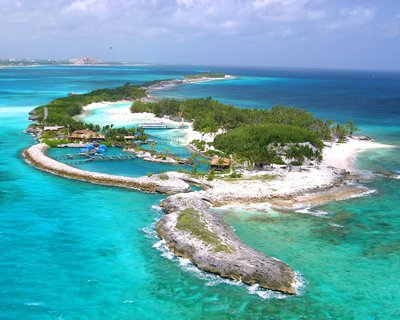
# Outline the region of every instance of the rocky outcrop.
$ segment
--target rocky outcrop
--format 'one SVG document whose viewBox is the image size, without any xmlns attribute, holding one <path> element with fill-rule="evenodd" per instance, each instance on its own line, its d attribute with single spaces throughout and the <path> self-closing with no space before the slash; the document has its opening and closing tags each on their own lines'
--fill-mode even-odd
<svg viewBox="0 0 400 320">
<path fill-rule="evenodd" d="M 284 263 L 274 258 L 268 256 L 245 245 L 232 230 L 217 216 L 210 212 L 211 205 L 206 198 L 202 198 L 200 194 L 191 193 L 189 194 L 180 194 L 171 196 L 162 202 L 162 206 L 167 214 L 158 222 L 157 232 L 160 237 L 165 240 L 168 248 L 177 255 L 189 259 L 199 268 L 205 271 L 217 274 L 223 277 L 244 282 L 251 285 L 257 283 L 260 287 L 296 295 L 296 278 L 294 272 Z"/>
<path fill-rule="evenodd" d="M 48 157 L 45 153 L 48 146 L 42 143 L 30 147 L 23 152 L 25 159 L 39 169 L 64 177 L 97 184 L 136 189 L 148 192 L 157 192 L 169 194 L 174 194 L 163 201 L 162 205 L 167 215 L 160 220 L 157 226 L 157 231 L 160 237 L 165 240 L 168 248 L 177 255 L 190 259 L 196 266 L 205 271 L 214 273 L 226 278 L 241 281 L 247 284 L 257 284 L 261 287 L 296 295 L 296 278 L 294 272 L 284 263 L 246 246 L 228 226 L 217 216 L 210 212 L 211 207 L 210 200 L 205 197 L 203 193 L 187 193 L 190 189 L 190 184 L 197 184 L 206 189 L 208 185 L 183 173 L 171 172 L 149 177 L 132 178 L 85 171 L 66 165 Z"/>
<path fill-rule="evenodd" d="M 169 175 L 168 173 L 160 175 L 153 175 L 150 177 L 145 177 L 135 178 L 105 174 L 78 169 L 57 161 L 47 156 L 45 152 L 48 147 L 45 143 L 41 143 L 32 146 L 24 151 L 23 154 L 27 161 L 39 169 L 64 177 L 72 179 L 84 181 L 96 184 L 135 189 L 148 192 L 156 192 L 168 194 L 182 193 L 190 191 L 190 185 L 174 174 Z"/>
</svg>

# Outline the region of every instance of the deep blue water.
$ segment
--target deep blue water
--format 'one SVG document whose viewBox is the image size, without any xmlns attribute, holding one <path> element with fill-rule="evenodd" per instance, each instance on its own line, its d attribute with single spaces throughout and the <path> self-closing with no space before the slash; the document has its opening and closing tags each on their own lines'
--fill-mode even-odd
<svg viewBox="0 0 400 320">
<path fill-rule="evenodd" d="M 117 86 L 129 81 L 136 83 L 157 79 L 169 79 L 204 70 L 221 71 L 238 76 L 236 80 L 211 82 L 176 87 L 156 93 L 163 96 L 182 97 L 211 96 L 242 107 L 268 107 L 278 104 L 302 107 L 326 118 L 355 121 L 362 131 L 380 141 L 400 145 L 400 73 L 309 70 L 147 66 L 140 67 L 45 67 L 0 69 L 0 204 L 0 319 L 307 319 L 400 319 L 399 277 L 398 272 L 400 263 L 399 212 L 400 180 L 381 178 L 364 183 L 376 193 L 366 197 L 328 204 L 311 210 L 311 214 L 227 210 L 221 214 L 245 242 L 262 251 L 285 261 L 302 275 L 305 285 L 298 297 L 288 297 L 233 284 L 197 271 L 183 260 L 178 260 L 153 247 L 158 240 L 154 233 L 154 224 L 162 214 L 156 207 L 163 196 L 92 185 L 52 176 L 25 164 L 19 153 L 33 142 L 32 138 L 22 132 L 28 124 L 27 112 L 34 107 L 71 91 L 84 92 L 97 88 Z M 400 171 L 400 155 L 397 148 L 360 154 L 358 165 L 365 170 Z M 116 173 L 127 169 L 114 163 Z"/>
<path fill-rule="evenodd" d="M 170 97 L 201 97 L 210 96 L 226 103 L 248 108 L 268 108 L 275 105 L 284 105 L 302 108 L 310 111 L 320 117 L 344 122 L 350 120 L 356 121 L 361 130 L 376 138 L 400 141 L 399 128 L 400 116 L 399 112 L 400 100 L 400 73 L 357 71 L 284 70 L 220 68 L 224 72 L 237 76 L 236 80 L 228 81 L 208 82 L 175 87 L 171 89 L 157 92 L 158 95 Z M 386 127 L 383 133 L 381 127 Z"/>
</svg>

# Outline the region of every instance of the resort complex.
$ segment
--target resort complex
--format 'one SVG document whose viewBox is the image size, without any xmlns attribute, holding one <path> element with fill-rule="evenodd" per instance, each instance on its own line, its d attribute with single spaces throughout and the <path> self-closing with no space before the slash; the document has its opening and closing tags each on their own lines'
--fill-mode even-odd
<svg viewBox="0 0 400 320">
<path fill-rule="evenodd" d="M 336 1 L 308 0 L 154 0 L 150 1 L 106 0 L 18 1 L 0 0 L 0 23 L 2 34 L 0 65 L 0 279 L 0 320 L 396 320 L 400 319 L 400 213 L 400 0 L 356 0 Z"/>
<path fill-rule="evenodd" d="M 157 234 L 165 243 L 166 248 L 178 256 L 187 258 L 198 268 L 236 281 L 290 294 L 297 294 L 301 281 L 290 267 L 277 259 L 266 256 L 245 245 L 228 226 L 212 212 L 212 207 L 265 203 L 279 210 L 292 210 L 365 194 L 367 190 L 352 183 L 357 177 L 353 176 L 351 164 L 341 166 L 337 153 L 347 151 L 346 157 L 352 157 L 354 153 L 364 149 L 386 147 L 362 138 L 355 139 L 351 136 L 357 129 L 351 121 L 345 124 L 315 118 L 310 112 L 278 105 L 270 109 L 240 109 L 209 98 L 180 100 L 168 99 L 155 100 L 149 95 L 148 88 L 158 85 L 153 82 L 139 86 L 127 84 L 113 89 L 101 89 L 87 93 L 59 98 L 33 110 L 30 115 L 34 122 L 27 131 L 35 136 L 40 143 L 25 150 L 24 155 L 28 162 L 45 171 L 68 178 L 82 180 L 93 183 L 167 194 L 171 195 L 160 203 L 167 215 L 157 223 Z M 136 178 L 132 178 L 77 169 L 67 163 L 58 162 L 47 155 L 49 147 L 79 148 L 78 152 L 70 151 L 64 159 L 68 160 L 81 158 L 83 162 L 102 160 L 134 160 L 132 166 L 138 161 L 174 165 L 176 169 Z M 81 115 L 94 107 L 103 108 L 119 101 L 129 101 L 128 114 L 123 113 L 125 120 L 136 119 L 136 125 L 123 127 L 85 122 Z M 185 137 L 180 143 L 188 150 L 186 154 L 174 154 L 169 147 L 162 149 L 156 145 L 169 141 L 161 137 L 165 129 L 175 130 Z M 107 155 L 110 149 L 120 151 L 114 155 Z M 205 81 L 204 77 L 189 77 Z M 201 190 L 194 191 L 194 185 Z"/>
</svg>

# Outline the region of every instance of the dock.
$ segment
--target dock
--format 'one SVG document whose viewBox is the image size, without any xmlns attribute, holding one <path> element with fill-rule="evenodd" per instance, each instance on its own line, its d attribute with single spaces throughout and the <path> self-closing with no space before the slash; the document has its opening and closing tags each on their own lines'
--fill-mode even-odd
<svg viewBox="0 0 400 320">
<path fill-rule="evenodd" d="M 73 160 L 68 162 L 70 164 L 79 164 L 96 161 L 116 161 L 131 160 L 136 159 L 136 156 L 132 155 L 116 155 L 110 156 L 100 155 L 78 154 L 67 154 L 65 155 L 61 155 L 53 157 L 53 159 L 60 160 Z"/>
</svg>

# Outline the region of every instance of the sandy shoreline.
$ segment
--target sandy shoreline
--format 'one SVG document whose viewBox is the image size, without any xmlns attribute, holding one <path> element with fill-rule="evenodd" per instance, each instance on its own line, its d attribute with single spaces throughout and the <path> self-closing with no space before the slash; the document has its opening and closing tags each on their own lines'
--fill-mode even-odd
<svg viewBox="0 0 400 320">
<path fill-rule="evenodd" d="M 82 170 L 57 161 L 47 156 L 45 151 L 50 147 L 43 143 L 39 143 L 24 150 L 23 155 L 26 161 L 32 164 L 37 168 L 50 173 L 67 178 L 77 180 L 103 185 L 119 187 L 139 190 L 147 192 L 157 192 L 171 194 L 188 192 L 190 188 L 189 184 L 184 180 L 190 179 L 182 174 L 173 172 L 168 174 L 168 179 L 162 179 L 157 175 L 148 176 L 136 178 L 121 176 Z"/>
<path fill-rule="evenodd" d="M 323 151 L 323 166 L 331 166 L 339 169 L 343 169 L 349 171 L 354 171 L 357 154 L 364 151 L 375 149 L 389 148 L 394 146 L 388 145 L 369 140 L 362 140 L 355 138 L 351 138 L 345 143 L 325 143 L 326 146 Z M 160 118 L 151 113 L 132 113 L 130 110 L 130 105 L 125 107 L 119 107 L 115 109 L 111 109 L 106 111 L 110 123 L 125 123 L 125 125 L 134 124 L 140 125 L 139 124 L 144 121 L 164 122 L 166 124 L 171 126 L 178 127 L 181 122 L 173 121 L 166 117 Z M 188 145 L 192 141 L 196 139 L 201 139 L 210 142 L 213 140 L 214 135 L 210 134 L 203 134 L 193 129 L 193 124 L 189 122 L 183 122 L 190 127 L 186 129 L 176 129 L 185 132 L 184 145 Z M 123 101 L 111 102 L 101 102 L 93 103 L 83 107 L 84 113 L 76 117 L 78 119 L 83 120 L 86 116 L 88 112 L 112 106 L 116 104 L 126 103 L 130 103 L 130 101 L 122 100 Z"/>
<path fill-rule="evenodd" d="M 330 192 L 323 192 L 318 196 L 310 196 L 310 194 L 317 194 L 322 190 L 328 190 L 334 186 L 345 186 L 348 180 L 348 174 L 357 174 L 356 159 L 359 153 L 369 150 L 394 147 L 367 140 L 363 140 L 359 138 L 351 138 L 345 143 L 333 143 L 327 142 L 323 152 L 323 162 L 314 166 L 303 166 L 301 170 L 276 169 L 267 171 L 258 171 L 244 172 L 244 178 L 237 180 L 219 179 L 209 182 L 203 181 L 211 185 L 209 189 L 201 192 L 213 203 L 219 206 L 228 204 L 245 205 L 252 203 L 260 203 L 264 202 L 276 207 L 289 209 L 300 208 L 307 206 L 313 206 L 335 200 L 341 200 L 354 196 L 360 196 L 366 193 L 364 188 L 352 187 L 341 190 L 336 189 L 337 195 Z M 84 107 L 85 113 L 107 107 L 106 116 L 112 123 L 120 123 L 138 125 L 143 121 L 163 122 L 167 125 L 177 127 L 181 123 L 165 117 L 160 118 L 151 113 L 130 113 L 130 106 L 113 108 L 113 104 L 125 103 L 128 101 L 119 101 L 114 103 L 104 102 L 94 103 Z M 213 141 L 214 135 L 209 134 L 205 135 L 193 130 L 193 123 L 185 122 L 190 128 L 184 129 L 175 129 L 183 132 L 184 138 L 180 140 L 180 144 L 188 146 L 192 140 L 202 139 L 208 142 Z M 274 179 L 264 179 L 268 175 Z M 79 116 L 84 118 L 85 114 Z"/>
<path fill-rule="evenodd" d="M 304 167 L 302 171 L 291 171 L 276 169 L 271 171 L 245 172 L 244 178 L 237 181 L 227 181 L 220 178 L 207 183 L 212 187 L 203 194 L 217 204 L 261 202 L 266 201 L 270 198 L 287 197 L 301 193 L 314 192 L 338 184 L 338 180 L 342 180 L 344 172 L 357 173 L 356 160 L 358 154 L 368 150 L 393 147 L 368 140 L 362 140 L 358 138 L 351 138 L 345 143 L 327 143 L 323 151 L 323 161 L 319 165 Z M 181 123 L 165 118 L 160 118 L 151 113 L 131 113 L 128 106 L 107 110 L 109 120 L 118 123 L 122 121 L 127 124 L 138 124 L 143 121 L 161 121 L 170 126 L 177 126 Z M 204 135 L 194 130 L 192 123 L 184 122 L 190 127 L 186 129 L 176 129 L 184 133 L 184 137 L 180 140 L 182 145 L 188 145 L 193 139 L 202 139 L 208 142 L 213 140 L 213 135 Z M 101 102 L 88 105 L 83 109 L 87 111 L 96 110 L 126 101 L 120 101 L 113 103 Z M 276 176 L 273 180 L 264 181 L 255 179 L 257 175 L 267 175 Z M 356 188 L 351 188 L 354 194 L 362 194 L 366 190 L 356 191 Z M 329 198 L 324 196 L 325 201 Z M 312 202 L 316 204 L 315 198 Z M 334 195 L 330 198 L 335 199 Z"/>
<path fill-rule="evenodd" d="M 376 149 L 393 148 L 394 146 L 379 143 L 374 141 L 368 140 L 362 140 L 355 138 L 351 138 L 345 143 L 335 143 L 329 144 L 332 146 L 326 146 L 323 151 L 323 164 L 326 166 L 330 166 L 348 171 L 353 172 L 357 170 L 356 166 L 356 162 L 357 154 L 366 151 Z"/>
<path fill-rule="evenodd" d="M 179 85 L 198 83 L 216 81 L 220 81 L 231 80 L 236 79 L 236 77 L 232 75 L 226 75 L 222 78 L 212 78 L 208 77 L 190 78 L 167 80 L 161 81 L 155 84 L 148 87 L 147 88 L 148 92 L 162 90 L 166 89 Z"/>
<path fill-rule="evenodd" d="M 367 150 L 391 147 L 371 141 L 351 138 L 347 143 L 341 144 L 335 143 L 323 150 L 324 159 L 322 163 L 289 170 L 285 168 L 244 172 L 244 176 L 239 179 L 220 177 L 208 182 L 206 178 L 194 179 L 188 174 L 172 172 L 146 177 L 134 178 L 87 171 L 72 167 L 50 158 L 46 154 L 47 145 L 41 144 L 32 146 L 23 152 L 27 162 L 44 171 L 66 178 L 97 184 L 139 190 L 146 192 L 158 192 L 173 195 L 164 200 L 161 205 L 166 214 L 157 224 L 157 233 L 166 242 L 166 246 L 177 255 L 190 259 L 200 269 L 251 285 L 256 284 L 261 287 L 297 295 L 298 280 L 294 271 L 287 265 L 275 258 L 266 256 L 243 244 L 230 227 L 217 215 L 213 214 L 211 209 L 228 205 L 238 207 L 261 204 L 283 211 L 297 211 L 326 203 L 365 195 L 369 190 L 354 184 L 352 173 L 357 173 L 356 158 L 359 153 Z M 162 121 L 168 125 L 180 124 L 167 118 L 158 118 L 150 113 L 131 113 L 129 100 L 112 103 L 102 102 L 84 106 L 84 113 L 77 119 L 84 119 L 90 112 L 107 107 L 106 118 L 116 125 L 138 124 L 143 121 Z M 188 123 L 189 129 L 177 129 L 185 132 L 184 144 L 188 144 L 194 139 L 204 138 L 208 141 L 212 141 L 213 135 L 205 136 L 194 130 L 192 124 Z M 178 221 L 183 217 L 194 222 L 196 229 L 190 229 L 187 225 L 183 228 Z M 204 190 L 189 193 L 191 184 L 198 184 Z M 113 109 L 111 105 L 123 102 L 128 106 Z M 200 228 L 201 233 L 195 231 Z"/>
<path fill-rule="evenodd" d="M 293 171 L 279 170 L 245 173 L 243 178 L 237 181 L 226 181 L 222 179 L 209 182 L 213 186 L 203 194 L 218 206 L 233 205 L 243 207 L 257 203 L 262 203 L 279 210 L 297 210 L 303 208 L 316 206 L 333 201 L 343 200 L 355 197 L 360 197 L 371 193 L 371 191 L 354 182 L 354 177 L 359 174 L 356 164 L 357 155 L 362 152 L 375 149 L 392 148 L 393 146 L 381 144 L 373 141 L 350 138 L 347 143 L 335 143 L 330 147 L 325 147 L 323 151 L 324 157 L 323 162 L 316 166 L 304 166 L 302 170 Z M 270 178 L 266 180 L 266 174 L 270 174 Z M 256 175 L 262 178 L 257 180 Z"/>
<path fill-rule="evenodd" d="M 151 113 L 132 113 L 130 110 L 130 105 L 123 107 L 118 107 L 113 110 L 111 106 L 123 103 L 133 103 L 130 101 L 122 100 L 115 102 L 105 102 L 107 101 L 93 103 L 83 107 L 84 112 L 80 115 L 73 117 L 77 120 L 84 121 L 84 119 L 94 111 L 100 109 L 109 108 L 111 109 L 105 111 L 106 116 L 110 124 L 118 125 L 133 125 L 138 126 L 142 122 L 148 121 L 153 122 L 163 122 L 171 127 L 175 127 L 184 134 L 182 145 L 188 145 L 192 141 L 196 139 L 202 139 L 208 141 L 212 141 L 212 135 L 209 134 L 203 135 L 199 132 L 193 129 L 193 124 L 189 122 L 183 122 L 189 127 L 184 129 L 178 129 L 181 122 L 173 121 L 166 117 L 160 118 Z"/>
</svg>

